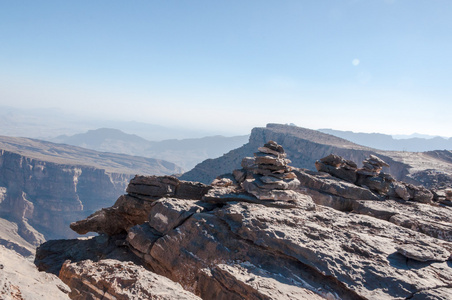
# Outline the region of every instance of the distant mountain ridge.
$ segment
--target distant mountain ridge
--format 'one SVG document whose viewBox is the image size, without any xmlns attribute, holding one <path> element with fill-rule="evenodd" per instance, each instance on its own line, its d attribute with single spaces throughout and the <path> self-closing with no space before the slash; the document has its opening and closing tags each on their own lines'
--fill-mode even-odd
<svg viewBox="0 0 452 300">
<path fill-rule="evenodd" d="M 216 158 L 233 149 L 240 147 L 248 141 L 248 135 L 231 137 L 217 136 L 211 136 L 200 138 L 180 139 L 182 140 L 172 139 L 155 142 L 147 140 L 137 135 L 125 133 L 121 130 L 109 128 L 101 128 L 94 130 L 90 130 L 85 133 L 78 134 L 70 136 L 62 135 L 51 140 L 54 142 L 62 143 L 100 151 L 127 154 L 166 160 L 174 163 L 186 170 L 193 168 L 198 163 L 209 158 Z"/>
<path fill-rule="evenodd" d="M 268 124 L 264 129 L 259 127 L 253 129 L 248 143 L 216 159 L 207 160 L 199 164 L 192 170 L 183 174 L 180 178 L 184 180 L 190 180 L 210 183 L 218 174 L 230 172 L 225 166 L 239 168 L 243 157 L 252 156 L 256 148 L 270 140 L 274 141 L 283 146 L 295 167 L 315 170 L 315 161 L 333 153 L 355 162 L 360 166 L 363 160 L 367 158 L 372 154 L 376 155 L 389 164 L 390 168 L 385 168 L 385 172 L 389 173 L 399 180 L 432 188 L 439 185 L 452 185 L 452 151 L 440 150 L 419 153 L 398 151 L 386 151 L 359 145 L 345 139 L 318 131 L 294 126 L 275 124 Z M 443 180 L 437 179 L 444 175 Z"/>
<path fill-rule="evenodd" d="M 97 116 L 78 115 L 55 108 L 19 108 L 0 105 L 0 135 L 18 137 L 24 137 L 48 140 L 60 135 L 73 135 L 96 128 L 116 128 L 124 132 L 131 134 L 135 134 L 148 140 L 157 141 L 169 139 L 199 138 L 219 134 L 218 131 L 209 128 L 201 129 L 192 129 L 185 126 L 169 125 L 165 126 L 135 121 L 124 121 L 104 120 Z M 220 133 L 226 135 L 231 135 L 231 132 Z"/>
<path fill-rule="evenodd" d="M 396 139 L 391 135 L 376 133 L 357 133 L 350 131 L 344 131 L 329 129 L 319 129 L 318 131 L 336 136 L 353 142 L 358 144 L 377 149 L 392 151 L 401 151 L 420 152 L 438 150 L 452 150 L 452 138 L 435 137 L 427 138 L 414 137 L 410 138 Z"/>
</svg>

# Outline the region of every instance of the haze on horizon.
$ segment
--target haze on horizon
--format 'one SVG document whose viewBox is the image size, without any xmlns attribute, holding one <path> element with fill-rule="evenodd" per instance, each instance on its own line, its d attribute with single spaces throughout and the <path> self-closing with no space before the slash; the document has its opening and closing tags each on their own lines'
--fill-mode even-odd
<svg viewBox="0 0 452 300">
<path fill-rule="evenodd" d="M 0 106 L 36 109 L 56 109 L 67 113 L 106 120 L 136 121 L 154 124 L 246 134 L 254 127 L 272 123 L 293 123 L 302 127 L 400 134 L 418 133 L 451 137 L 452 85 L 452 36 L 451 2 L 446 0 L 430 1 L 387 0 L 313 1 L 204 1 L 75 1 L 6 1 L 0 5 Z"/>
</svg>

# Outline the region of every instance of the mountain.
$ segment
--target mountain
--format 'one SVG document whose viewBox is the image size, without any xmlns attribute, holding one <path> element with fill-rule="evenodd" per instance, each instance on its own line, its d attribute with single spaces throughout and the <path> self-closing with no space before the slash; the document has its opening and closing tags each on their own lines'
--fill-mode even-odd
<svg viewBox="0 0 452 300">
<path fill-rule="evenodd" d="M 452 150 L 452 138 L 432 137 L 427 138 L 424 136 L 416 134 L 415 137 L 410 137 L 406 136 L 402 139 L 395 139 L 393 136 L 379 133 L 357 133 L 349 131 L 342 131 L 330 129 L 319 129 L 318 131 L 336 136 L 353 142 L 365 146 L 378 149 L 392 151 L 401 151 L 418 152 L 438 150 Z"/>
<path fill-rule="evenodd" d="M 32 249 L 48 238 L 67 238 L 75 235 L 67 227 L 73 221 L 89 214 L 101 207 L 111 204 L 112 199 L 123 193 L 128 181 L 136 174 L 160 175 L 180 173 L 181 168 L 167 161 L 120 154 L 104 153 L 77 147 L 24 138 L 17 138 L 0 136 L 0 221 L 2 225 L 0 231 L 0 243 L 21 253 L 31 253 Z"/>
<path fill-rule="evenodd" d="M 47 140 L 60 135 L 74 135 L 95 128 L 116 128 L 126 133 L 138 135 L 148 140 L 159 141 L 166 139 L 200 138 L 206 136 L 211 136 L 219 132 L 207 129 L 192 129 L 181 126 L 165 126 L 134 121 L 118 121 L 102 119 L 101 116 L 96 116 L 78 115 L 55 108 L 18 108 L 0 105 L 0 135 L 11 136 L 17 136 Z M 222 134 L 231 135 L 229 131 Z"/>
<path fill-rule="evenodd" d="M 138 299 L 251 299 L 449 299 L 452 292 L 452 189 L 445 190 L 444 195 L 397 180 L 380 168 L 389 163 L 369 154 L 362 168 L 335 154 L 323 158 L 316 164 L 327 171 L 317 172 L 290 166 L 295 145 L 304 145 L 313 150 L 314 141 L 318 150 L 328 139 L 336 150 L 368 151 L 346 141 L 313 131 L 270 125 L 267 130 L 259 129 L 254 131 L 270 138 L 284 136 L 283 141 L 292 148 L 291 153 L 275 142 L 268 141 L 254 149 L 256 156 L 244 158 L 243 169 L 230 168 L 227 173 L 208 185 L 178 179 L 172 176 L 136 176 L 130 181 L 125 194 L 119 197 L 116 203 L 70 225 L 79 234 L 94 232 L 100 235 L 89 239 L 55 240 L 46 242 L 37 249 L 35 263 L 40 270 L 57 275 L 71 289 L 69 296 L 74 299 L 127 299 L 131 297 Z M 300 137 L 310 138 L 309 143 Z"/>
<path fill-rule="evenodd" d="M 153 141 L 149 141 L 136 135 L 125 133 L 117 129 L 104 128 L 94 130 L 90 130 L 85 133 L 68 136 L 62 135 L 51 140 L 54 142 L 63 143 L 100 151 L 119 153 L 161 159 L 173 162 L 185 170 L 189 170 L 197 164 L 205 159 L 218 157 L 231 150 L 241 146 L 248 141 L 248 136 L 237 136 L 233 137 L 213 136 L 199 138 L 183 139 L 179 140 L 175 139 L 165 140 L 157 142 Z"/>
<path fill-rule="evenodd" d="M 296 167 L 315 170 L 315 162 L 321 158 L 334 153 L 359 164 L 371 154 L 379 156 L 391 166 L 385 170 L 393 175 L 396 179 L 415 184 L 421 184 L 430 187 L 452 183 L 452 152 L 447 150 L 441 151 L 439 150 L 419 153 L 409 152 L 385 151 L 359 145 L 338 137 L 318 131 L 294 126 L 274 124 L 269 124 L 264 128 L 253 128 L 248 143 L 241 147 L 231 151 L 221 157 L 204 161 L 188 172 L 184 173 L 180 178 L 186 180 L 199 181 L 208 184 L 220 174 L 228 172 L 230 167 L 239 168 L 243 157 L 252 156 L 257 148 L 268 140 L 272 140 L 283 146 Z"/>
</svg>

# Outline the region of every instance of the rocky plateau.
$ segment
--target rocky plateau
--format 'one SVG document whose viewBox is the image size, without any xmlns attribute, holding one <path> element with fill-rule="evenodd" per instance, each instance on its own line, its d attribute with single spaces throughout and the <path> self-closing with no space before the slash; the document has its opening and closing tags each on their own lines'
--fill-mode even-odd
<svg viewBox="0 0 452 300">
<path fill-rule="evenodd" d="M 229 171 L 217 170 L 219 175 L 209 184 L 182 180 L 172 176 L 135 176 L 113 206 L 101 209 L 84 219 L 69 225 L 78 234 L 99 233 L 95 237 L 66 240 L 52 240 L 40 245 L 36 252 L 35 263 L 39 270 L 57 275 L 69 288 L 68 297 L 76 299 L 208 299 L 452 299 L 452 209 L 450 205 L 452 190 L 402 181 L 399 177 L 410 178 L 408 173 L 402 176 L 402 163 L 368 149 L 355 149 L 352 153 L 359 161 L 328 151 L 321 145 L 292 138 L 288 133 L 283 140 L 290 152 L 278 141 L 267 140 L 256 146 L 250 155 L 243 156 L 238 164 L 231 162 Z M 292 166 L 294 161 L 310 162 L 316 151 L 324 155 L 311 162 L 315 171 Z M 306 157 L 293 149 L 306 145 L 313 153 Z M 262 134 L 264 139 L 270 137 L 272 132 L 258 129 L 252 136 Z M 400 176 L 390 175 L 389 170 L 396 170 Z M 338 144 L 328 150 L 341 149 Z"/>
<path fill-rule="evenodd" d="M 429 188 L 443 189 L 452 186 L 452 150 L 440 150 L 424 152 L 385 151 L 359 145 L 338 137 L 318 131 L 289 125 L 269 124 L 264 128 L 253 128 L 248 143 L 241 147 L 231 151 L 222 156 L 215 159 L 209 159 L 199 164 L 192 170 L 182 175 L 181 180 L 199 181 L 208 184 L 220 174 L 227 173 L 233 168 L 239 168 L 243 157 L 252 156 L 256 149 L 268 141 L 272 140 L 283 146 L 294 167 L 309 169 L 315 171 L 315 162 L 321 158 L 333 153 L 342 157 L 347 160 L 354 161 L 361 167 L 362 162 L 372 154 L 379 157 L 390 165 L 382 169 L 398 180 L 417 185 L 422 185 Z"/>
</svg>

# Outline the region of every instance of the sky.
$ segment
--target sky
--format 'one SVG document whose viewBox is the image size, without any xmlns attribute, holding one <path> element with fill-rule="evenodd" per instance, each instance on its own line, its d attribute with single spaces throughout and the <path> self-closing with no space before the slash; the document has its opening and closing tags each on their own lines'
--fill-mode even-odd
<svg viewBox="0 0 452 300">
<path fill-rule="evenodd" d="M 183 126 L 187 128 L 216 130 L 233 134 L 248 134 L 252 128 L 271 123 L 293 123 L 302 127 L 400 134 L 419 133 L 452 137 L 452 0 L 327 0 L 317 1 L 289 0 L 273 1 L 199 0 L 159 1 L 155 0 L 115 1 L 79 1 L 0 1 L 0 105 L 44 109 L 55 108 L 82 116 L 108 120 L 136 121 L 167 126 Z"/>
</svg>

